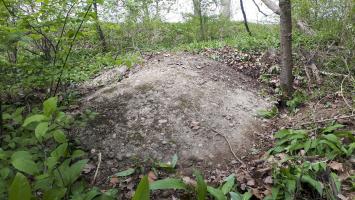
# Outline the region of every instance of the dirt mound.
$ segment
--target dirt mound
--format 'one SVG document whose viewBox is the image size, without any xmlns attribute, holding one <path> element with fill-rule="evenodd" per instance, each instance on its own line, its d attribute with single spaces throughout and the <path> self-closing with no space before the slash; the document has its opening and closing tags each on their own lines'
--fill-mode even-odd
<svg viewBox="0 0 355 200">
<path fill-rule="evenodd" d="M 255 116 L 257 110 L 267 108 L 270 104 L 257 94 L 257 88 L 249 78 L 218 62 L 196 55 L 182 53 L 171 55 L 158 55 L 136 68 L 136 72 L 124 80 L 110 84 L 84 97 L 82 103 L 84 108 L 88 108 L 99 113 L 95 120 L 89 123 L 87 127 L 76 132 L 80 142 L 87 148 L 102 152 L 104 158 L 110 160 L 111 169 L 114 171 L 139 160 L 152 158 L 161 161 L 169 160 L 176 153 L 182 163 L 191 162 L 200 162 L 211 165 L 234 159 L 226 142 L 217 132 L 227 137 L 238 156 L 246 155 L 254 145 L 254 141 L 251 135 L 260 128 L 260 122 Z"/>
</svg>

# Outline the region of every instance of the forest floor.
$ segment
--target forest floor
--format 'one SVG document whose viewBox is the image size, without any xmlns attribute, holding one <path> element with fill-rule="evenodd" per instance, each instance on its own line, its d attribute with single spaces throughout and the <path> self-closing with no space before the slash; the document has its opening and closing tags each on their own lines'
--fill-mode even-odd
<svg viewBox="0 0 355 200">
<path fill-rule="evenodd" d="M 177 155 L 178 161 L 174 175 L 185 177 L 185 181 L 189 181 L 194 169 L 199 169 L 211 183 L 221 183 L 230 173 L 235 173 L 242 189 L 252 189 L 254 195 L 261 198 L 269 192 L 272 184 L 271 173 L 271 168 L 261 159 L 272 145 L 272 134 L 281 127 L 295 127 L 312 119 L 320 118 L 311 114 L 315 104 L 310 103 L 293 116 L 281 113 L 279 117 L 268 120 L 257 117 L 258 110 L 271 108 L 275 103 L 263 91 L 268 90 L 267 86 L 260 84 L 250 71 L 244 74 L 221 62 L 215 61 L 204 56 L 187 53 L 161 53 L 148 56 L 143 63 L 129 70 L 125 68 L 106 70 L 92 80 L 81 85 L 80 90 L 83 95 L 79 106 L 71 112 L 88 109 L 98 113 L 97 117 L 84 128 L 79 128 L 72 132 L 84 148 L 91 152 L 92 160 L 87 169 L 88 177 L 92 177 L 97 164 L 101 164 L 96 182 L 101 187 L 119 187 L 124 191 L 122 199 L 130 199 L 135 185 L 140 177 L 112 178 L 117 172 L 132 168 L 148 171 L 154 170 L 153 179 L 169 176 L 166 163 L 176 162 L 172 158 Z M 336 108 L 342 106 L 340 100 L 332 107 L 326 107 L 324 102 L 316 102 L 317 112 L 321 118 L 334 117 L 342 111 Z M 171 197 L 172 193 L 159 194 L 160 199 Z M 103 158 L 97 157 L 100 152 Z"/>
</svg>

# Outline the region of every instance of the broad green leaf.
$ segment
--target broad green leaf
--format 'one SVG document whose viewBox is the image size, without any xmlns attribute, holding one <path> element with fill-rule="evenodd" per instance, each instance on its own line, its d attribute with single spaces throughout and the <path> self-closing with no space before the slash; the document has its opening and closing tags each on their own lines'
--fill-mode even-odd
<svg viewBox="0 0 355 200">
<path fill-rule="evenodd" d="M 194 174 L 195 174 L 197 182 L 197 186 L 196 189 L 198 200 L 205 200 L 207 195 L 207 185 L 204 180 L 201 174 L 200 173 L 196 171 Z"/>
<path fill-rule="evenodd" d="M 43 196 L 43 200 L 60 200 L 65 196 L 66 192 L 67 189 L 65 188 L 55 188 L 51 189 L 45 192 Z"/>
<path fill-rule="evenodd" d="M 2 166 L 1 170 L 0 168 L 0 179 L 3 179 L 4 180 L 9 176 L 10 172 L 11 172 L 9 167 L 5 167 Z"/>
<path fill-rule="evenodd" d="M 53 182 L 55 177 L 48 174 L 42 174 L 40 175 L 35 177 L 35 181 L 33 187 L 34 190 L 38 190 L 47 191 L 51 189 L 52 189 Z"/>
<path fill-rule="evenodd" d="M 247 192 L 243 194 L 238 193 L 234 192 L 230 192 L 231 200 L 250 200 L 253 195 L 249 192 Z"/>
<path fill-rule="evenodd" d="M 154 182 L 150 184 L 150 188 L 151 190 L 166 189 L 178 189 L 187 190 L 186 185 L 182 180 L 178 179 L 171 178 L 167 178 L 165 179 L 159 180 Z"/>
<path fill-rule="evenodd" d="M 275 138 L 281 139 L 282 138 L 289 134 L 290 134 L 290 130 L 288 129 L 281 129 L 283 130 L 279 130 L 279 131 L 275 133 Z"/>
<path fill-rule="evenodd" d="M 340 145 L 340 141 L 338 137 L 333 134 L 328 134 L 321 136 L 329 141 L 333 142 L 333 143 L 338 145 L 339 143 Z"/>
<path fill-rule="evenodd" d="M 341 124 L 335 124 L 330 126 L 329 126 L 325 128 L 322 132 L 323 133 L 330 133 L 340 128 L 342 128 L 345 126 Z"/>
<path fill-rule="evenodd" d="M 223 185 L 221 189 L 224 195 L 228 194 L 232 189 L 235 183 L 235 177 L 233 173 L 232 175 L 231 175 L 226 178 L 226 182 Z"/>
<path fill-rule="evenodd" d="M 62 143 L 64 144 L 60 144 L 56 149 L 52 151 L 50 155 L 58 160 L 59 158 L 60 160 L 60 158 L 65 156 L 67 151 L 68 143 Z"/>
<path fill-rule="evenodd" d="M 230 194 L 231 200 L 242 200 L 243 198 L 243 196 L 239 193 L 233 192 L 228 193 Z"/>
<path fill-rule="evenodd" d="M 149 200 L 150 198 L 150 193 L 149 186 L 148 175 L 144 176 L 138 185 L 138 186 L 136 190 L 132 199 L 133 200 Z"/>
<path fill-rule="evenodd" d="M 18 170 L 26 173 L 32 175 L 36 174 L 39 170 L 38 171 L 38 167 L 34 161 L 33 162 L 32 155 L 27 151 L 16 151 L 11 157 L 11 164 Z"/>
<path fill-rule="evenodd" d="M 355 142 L 353 143 L 351 143 L 348 148 L 347 153 L 348 156 L 351 156 L 352 155 L 355 148 Z"/>
<path fill-rule="evenodd" d="M 85 155 L 85 152 L 81 150 L 76 150 L 72 153 L 71 158 L 73 159 L 81 157 Z"/>
<path fill-rule="evenodd" d="M 309 150 L 311 146 L 312 140 L 307 140 L 304 144 L 304 148 L 305 152 L 309 152 L 307 151 Z"/>
<path fill-rule="evenodd" d="M 242 196 L 242 200 L 248 200 L 252 198 L 250 197 L 254 196 L 249 192 L 245 192 Z"/>
<path fill-rule="evenodd" d="M 9 192 L 9 200 L 30 200 L 32 196 L 31 191 L 30 185 L 27 179 L 23 174 L 19 173 L 17 173 L 10 187 Z"/>
<path fill-rule="evenodd" d="M 120 177 L 124 176 L 128 176 L 134 173 L 135 171 L 135 169 L 133 168 L 129 168 L 129 169 L 116 173 L 115 176 Z"/>
<path fill-rule="evenodd" d="M 49 157 L 48 157 L 45 162 L 46 166 L 47 166 L 49 171 L 50 171 L 55 167 L 58 162 L 58 159 L 55 157 L 51 157 L 53 156 Z"/>
<path fill-rule="evenodd" d="M 67 139 L 65 133 L 61 130 L 57 129 L 59 130 L 55 130 L 53 133 L 54 140 L 59 143 L 66 143 L 67 141 Z"/>
<path fill-rule="evenodd" d="M 337 193 L 341 192 L 341 182 L 338 176 L 336 176 L 338 175 L 332 172 L 330 175 L 331 179 L 331 181 L 335 184 L 337 192 Z"/>
<path fill-rule="evenodd" d="M 66 159 L 55 171 L 54 169 L 55 176 L 59 186 L 65 186 L 65 187 L 72 184 L 78 179 L 80 175 L 82 170 L 88 161 L 87 159 L 78 161 L 75 163 L 71 165 L 69 165 L 71 161 L 71 159 Z"/>
<path fill-rule="evenodd" d="M 176 164 L 177 164 L 178 158 L 177 154 L 173 154 L 175 155 L 172 157 L 171 167 L 174 168 L 175 168 Z"/>
<path fill-rule="evenodd" d="M 217 200 L 227 200 L 226 196 L 224 194 L 221 190 L 208 186 L 207 185 L 207 190 L 209 193 L 210 194 Z"/>
<path fill-rule="evenodd" d="M 43 111 L 45 115 L 49 117 L 52 113 L 56 111 L 57 107 L 57 97 L 52 97 L 50 98 L 45 101 L 44 100 L 43 107 Z"/>
<path fill-rule="evenodd" d="M 301 181 L 307 183 L 313 187 L 313 188 L 317 190 L 317 191 L 322 197 L 323 191 L 323 189 L 324 187 L 322 183 L 314 179 L 308 175 L 304 175 L 301 177 Z"/>
<path fill-rule="evenodd" d="M 100 190 L 96 187 L 95 187 L 91 189 L 87 192 L 85 192 L 85 194 L 84 199 L 87 200 L 92 200 L 99 196 L 101 194 Z"/>
<path fill-rule="evenodd" d="M 48 124 L 49 126 L 48 122 L 42 122 L 38 124 L 35 129 L 35 135 L 37 139 L 40 139 L 44 137 L 48 130 Z"/>
<path fill-rule="evenodd" d="M 272 199 L 275 200 L 279 198 L 277 198 L 279 195 L 280 188 L 278 187 L 272 187 L 271 191 Z"/>
<path fill-rule="evenodd" d="M 40 114 L 37 114 L 33 115 L 29 117 L 26 118 L 23 124 L 24 127 L 34 122 L 40 122 L 45 120 L 48 118 L 45 116 Z"/>
</svg>

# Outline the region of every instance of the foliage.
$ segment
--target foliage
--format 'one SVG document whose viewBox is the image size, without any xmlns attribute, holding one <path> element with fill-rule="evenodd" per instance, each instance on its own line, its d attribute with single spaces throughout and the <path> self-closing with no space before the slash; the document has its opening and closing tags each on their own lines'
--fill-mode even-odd
<svg viewBox="0 0 355 200">
<path fill-rule="evenodd" d="M 275 147 L 274 147 L 268 151 L 272 154 L 284 152 L 290 155 L 297 155 L 301 150 L 304 151 L 304 154 L 313 156 L 318 155 L 329 159 L 333 159 L 340 156 L 351 156 L 354 150 L 355 139 L 351 132 L 352 131 L 348 131 L 336 130 L 344 126 L 339 124 L 335 124 L 325 128 L 315 135 L 311 137 L 309 132 L 305 130 L 299 130 L 285 129 L 278 131 L 275 135 L 276 140 Z"/>
<path fill-rule="evenodd" d="M 258 116 L 268 119 L 270 119 L 274 117 L 278 114 L 278 110 L 277 107 L 273 106 L 275 107 L 270 108 L 272 109 L 266 110 L 258 110 L 257 113 Z"/>
<path fill-rule="evenodd" d="M 274 183 L 272 191 L 272 195 L 267 197 L 266 200 L 287 199 L 293 199 L 302 192 L 303 188 L 310 188 L 316 191 L 319 197 L 324 197 L 327 199 L 336 199 L 335 194 L 340 193 L 340 183 L 339 179 L 335 173 L 331 172 L 327 165 L 327 160 L 313 161 L 307 161 L 307 157 L 317 156 L 331 160 L 342 157 L 349 157 L 353 154 L 355 142 L 355 139 L 351 132 L 351 131 L 337 130 L 345 126 L 338 124 L 333 124 L 319 130 L 319 132 L 315 135 L 310 137 L 309 131 L 303 130 L 298 130 L 286 129 L 278 131 L 275 135 L 276 140 L 275 147 L 269 150 L 269 153 L 273 156 L 277 156 L 283 153 L 286 153 L 281 160 L 276 162 L 273 171 L 273 177 Z M 336 185 L 336 191 L 329 185 Z"/>
<path fill-rule="evenodd" d="M 0 181 L 1 189 L 0 193 L 1 199 L 31 199 L 32 196 L 37 198 L 41 197 L 45 199 L 62 198 L 65 196 L 74 199 L 82 198 L 89 199 L 93 199 L 103 195 L 108 197 L 114 195 L 116 191 L 110 191 L 104 194 L 100 192 L 95 188 L 89 188 L 80 179 L 80 174 L 88 160 L 84 158 L 86 153 L 81 150 L 73 148 L 74 144 L 67 138 L 65 132 L 74 122 L 73 118 L 61 111 L 57 106 L 57 97 L 52 97 L 43 102 L 43 106 L 42 110 L 35 110 L 23 118 L 24 107 L 21 107 L 14 110 L 9 107 L 3 114 L 5 132 L 9 133 L 3 138 L 0 150 L 0 155 L 1 177 Z M 9 186 L 9 191 L 6 190 Z"/>
</svg>

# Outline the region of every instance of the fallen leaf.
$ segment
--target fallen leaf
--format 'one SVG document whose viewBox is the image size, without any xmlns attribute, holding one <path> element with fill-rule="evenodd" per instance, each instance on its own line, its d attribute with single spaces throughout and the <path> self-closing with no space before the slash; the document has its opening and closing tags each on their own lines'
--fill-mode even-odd
<svg viewBox="0 0 355 200">
<path fill-rule="evenodd" d="M 110 185 L 109 183 L 110 186 L 114 187 L 118 184 L 116 183 L 119 183 L 119 179 L 116 177 L 112 177 L 110 180 Z"/>
<path fill-rule="evenodd" d="M 87 164 L 86 164 L 83 170 L 84 174 L 88 174 L 89 173 L 94 169 L 95 169 L 95 165 L 89 163 Z"/>
<path fill-rule="evenodd" d="M 148 179 L 149 183 L 150 183 L 154 182 L 157 178 L 157 177 L 153 171 L 150 171 L 148 174 Z"/>
<path fill-rule="evenodd" d="M 192 179 L 189 177 L 186 176 L 182 178 L 183 182 L 188 185 L 196 186 L 197 185 L 196 181 Z"/>
<path fill-rule="evenodd" d="M 264 183 L 267 184 L 272 184 L 273 182 L 272 177 L 271 176 L 267 176 L 264 180 Z"/>
<path fill-rule="evenodd" d="M 259 191 L 261 190 L 254 188 L 252 188 L 251 191 L 253 195 L 259 199 L 263 199 L 264 196 L 262 192 Z"/>
<path fill-rule="evenodd" d="M 251 179 L 247 181 L 247 185 L 250 186 L 254 186 L 255 184 L 255 180 L 253 179 Z"/>
<path fill-rule="evenodd" d="M 348 200 L 350 199 L 341 194 L 338 194 L 337 197 L 341 200 Z"/>
<path fill-rule="evenodd" d="M 343 172 L 344 171 L 343 166 L 343 164 L 335 161 L 331 161 L 328 165 L 332 170 L 339 171 Z"/>
</svg>

